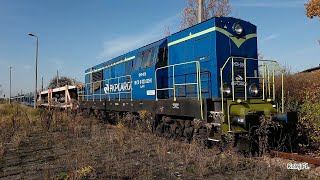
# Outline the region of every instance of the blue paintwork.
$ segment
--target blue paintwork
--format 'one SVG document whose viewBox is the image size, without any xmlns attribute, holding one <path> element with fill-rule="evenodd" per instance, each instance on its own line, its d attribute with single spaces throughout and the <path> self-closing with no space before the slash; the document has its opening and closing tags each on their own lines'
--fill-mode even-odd
<svg viewBox="0 0 320 180">
<path fill-rule="evenodd" d="M 34 104 L 34 97 L 33 93 L 28 93 L 23 95 L 12 97 L 13 102 L 14 101 L 21 102 L 23 104 L 27 106 L 32 106 L 33 108 Z"/>
<path fill-rule="evenodd" d="M 219 44 L 216 49 L 217 53 L 217 66 L 222 67 L 228 57 L 232 56 L 237 57 L 242 57 L 258 59 L 257 38 L 249 39 L 242 44 L 239 48 L 230 40 L 230 45 L 229 42 L 230 38 L 220 33 L 217 33 L 217 42 L 224 42 Z M 226 24 L 229 32 L 233 32 L 231 26 L 227 24 L 232 24 L 239 21 L 241 25 L 244 29 L 244 35 L 255 33 L 257 32 L 256 26 L 248 22 L 238 19 L 220 18 L 220 20 L 216 21 L 216 26 L 222 28 Z M 254 77 L 254 70 L 258 70 L 258 62 L 254 61 L 248 61 L 247 66 L 247 76 Z M 224 82 L 231 86 L 231 60 L 227 65 L 225 69 L 223 74 Z M 218 80 L 217 84 L 218 84 L 220 88 L 220 80 L 219 69 L 217 69 L 217 75 Z M 248 83 L 249 85 L 254 82 L 258 85 L 257 80 L 250 79 Z M 220 89 L 216 89 L 215 92 L 220 93 Z M 235 36 L 235 33 L 232 34 Z"/>
<path fill-rule="evenodd" d="M 256 33 L 256 26 L 248 22 L 239 19 L 228 17 L 223 17 L 219 18 L 214 18 L 174 34 L 166 38 L 117 57 L 108 61 L 92 67 L 92 69 L 98 69 L 127 58 L 135 56 L 135 59 L 111 67 L 103 70 L 103 78 L 104 80 L 121 76 L 131 75 L 132 79 L 132 98 L 135 100 L 152 99 L 156 98 L 154 94 L 155 86 L 155 82 L 159 88 L 172 88 L 172 78 L 173 68 L 158 70 L 156 82 L 155 80 L 156 60 L 156 55 L 154 56 L 152 67 L 137 70 L 133 68 L 137 62 L 137 58 L 138 54 L 151 48 L 155 48 L 157 54 L 160 47 L 167 47 L 168 49 L 168 65 L 183 63 L 193 61 L 199 61 L 201 70 L 202 98 L 211 98 L 220 97 L 220 69 L 223 65 L 228 57 L 233 56 L 238 56 L 252 58 L 257 58 L 257 38 L 252 38 L 247 40 L 239 47 L 224 34 L 218 31 L 213 31 L 202 35 L 179 43 L 171 46 L 167 44 L 173 42 L 213 27 L 218 27 L 227 31 L 234 35 L 232 28 L 233 23 L 239 22 L 244 30 L 243 36 L 249 34 Z M 195 64 L 180 66 L 175 67 L 175 83 L 178 84 L 196 82 L 196 77 Z M 187 98 L 196 97 L 196 85 L 192 86 L 177 86 L 176 91 L 177 98 Z M 231 72 L 231 64 L 226 67 L 224 74 L 224 82 L 230 84 Z M 172 98 L 173 94 L 172 90 L 158 92 L 158 98 Z M 253 70 L 257 70 L 257 62 L 247 64 L 248 74 L 253 76 Z M 109 98 L 109 95 L 106 95 L 103 89 L 107 86 L 104 84 L 101 90 L 96 90 L 94 94 L 104 94 L 101 98 Z M 90 84 L 90 75 L 86 73 L 85 82 Z M 119 98 L 118 94 L 110 94 L 110 99 L 115 99 Z M 130 98 L 130 94 L 121 94 L 121 98 Z M 86 94 L 91 95 L 89 86 L 86 86 Z M 84 72 L 91 72 L 91 67 Z M 99 99 L 100 95 L 93 98 Z M 122 82 L 127 82 L 124 78 Z M 111 82 L 116 84 L 118 82 Z"/>
</svg>

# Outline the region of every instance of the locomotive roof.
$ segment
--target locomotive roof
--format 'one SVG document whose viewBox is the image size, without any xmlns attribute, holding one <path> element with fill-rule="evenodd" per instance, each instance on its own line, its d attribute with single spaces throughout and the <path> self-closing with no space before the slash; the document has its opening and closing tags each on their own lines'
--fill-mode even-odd
<svg viewBox="0 0 320 180">
<path fill-rule="evenodd" d="M 152 47 L 159 46 L 168 38 L 166 37 L 167 38 L 163 38 L 159 40 L 146 45 L 139 48 L 131 51 L 127 53 L 123 54 L 109 60 L 94 66 L 92 68 L 95 69 L 100 66 L 102 65 L 105 66 L 113 63 L 117 61 L 121 60 L 125 58 L 129 58 L 124 56 L 128 55 L 135 54 L 137 53 L 145 50 Z M 89 68 L 85 72 L 90 71 L 91 68 Z"/>
<path fill-rule="evenodd" d="M 199 25 L 200 24 L 204 23 L 208 21 L 210 21 L 214 19 L 219 19 L 223 20 L 232 19 L 240 20 L 251 24 L 253 25 L 255 25 L 249 22 L 250 21 L 245 21 L 241 19 L 232 17 L 214 17 L 207 19 L 208 20 L 202 22 L 198 24 L 196 24 L 187 28 L 183 29 L 172 34 L 170 36 L 177 34 L 181 32 L 192 28 Z"/>
<path fill-rule="evenodd" d="M 142 51 L 148 48 L 150 48 L 150 46 L 155 47 L 153 46 L 158 46 L 170 37 L 175 35 L 181 32 L 191 29 L 200 24 L 210 21 L 214 20 L 212 19 L 221 20 L 234 19 L 246 22 L 251 24 L 254 25 L 248 21 L 245 21 L 241 19 L 232 17 L 213 17 L 201 23 L 197 24 L 196 24 L 192 26 L 174 33 L 167 37 L 161 39 L 157 41 L 153 42 L 141 47 L 118 56 L 108 60 L 85 70 L 86 73 L 90 71 L 92 67 L 92 69 L 96 69 L 102 65 L 103 66 L 105 66 L 113 63 L 128 57 L 124 57 L 127 55 L 131 56 L 132 55 Z"/>
<path fill-rule="evenodd" d="M 301 72 L 303 73 L 316 71 L 320 70 L 320 63 L 319 66 L 310 68 L 303 71 Z"/>
</svg>

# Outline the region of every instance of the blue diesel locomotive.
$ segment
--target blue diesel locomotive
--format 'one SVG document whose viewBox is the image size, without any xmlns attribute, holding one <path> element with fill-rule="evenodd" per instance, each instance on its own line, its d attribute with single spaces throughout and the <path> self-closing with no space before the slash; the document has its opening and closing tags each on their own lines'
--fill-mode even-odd
<svg viewBox="0 0 320 180">
<path fill-rule="evenodd" d="M 257 46 L 257 28 L 254 24 L 240 19 L 229 17 L 216 17 L 171 35 L 158 41 L 132 51 L 90 68 L 85 71 L 85 86 L 83 93 L 79 95 L 81 102 L 81 109 L 87 112 L 94 112 L 102 114 L 105 119 L 111 113 L 122 114 L 126 112 L 136 113 L 142 110 L 146 110 L 152 113 L 154 118 L 152 130 L 190 139 L 196 134 L 214 141 L 220 141 L 223 136 L 227 134 L 239 135 L 248 134 L 250 127 L 257 125 L 262 116 L 284 124 L 294 124 L 294 118 L 288 118 L 290 113 L 284 113 L 283 92 L 283 72 L 277 62 L 272 60 L 259 60 Z M 280 97 L 276 97 L 276 86 L 275 79 L 282 79 L 282 83 L 278 83 L 282 92 Z"/>
</svg>

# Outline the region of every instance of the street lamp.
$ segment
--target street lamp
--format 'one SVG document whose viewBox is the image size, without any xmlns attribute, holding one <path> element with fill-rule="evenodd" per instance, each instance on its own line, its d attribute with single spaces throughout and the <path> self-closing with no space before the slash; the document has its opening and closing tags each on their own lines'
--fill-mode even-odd
<svg viewBox="0 0 320 180">
<path fill-rule="evenodd" d="M 10 67 L 10 85 L 9 88 L 10 86 L 9 90 L 10 88 L 9 92 L 10 90 L 9 97 L 9 104 L 11 104 L 11 71 L 12 67 Z"/>
<path fill-rule="evenodd" d="M 37 84 L 38 68 L 38 36 L 35 35 L 31 33 L 28 33 L 29 36 L 36 37 L 36 57 L 35 72 L 35 84 L 34 99 L 34 108 L 36 108 L 37 94 Z"/>
</svg>

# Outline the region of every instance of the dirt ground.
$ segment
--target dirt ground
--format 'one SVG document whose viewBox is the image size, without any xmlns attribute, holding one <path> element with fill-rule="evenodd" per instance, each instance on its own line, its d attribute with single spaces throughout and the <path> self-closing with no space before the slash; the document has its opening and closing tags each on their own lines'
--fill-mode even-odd
<svg viewBox="0 0 320 180">
<path fill-rule="evenodd" d="M 44 118 L 34 121 L 27 115 L 21 114 L 22 110 L 11 116 L 1 115 L 1 140 L 0 179 L 309 179 L 316 179 L 320 177 L 320 169 L 311 165 L 311 170 L 286 170 L 286 164 L 291 161 L 266 157 L 258 158 L 246 158 L 231 151 L 221 152 L 216 149 L 206 149 L 194 143 L 189 144 L 184 142 L 171 140 L 138 130 L 129 130 L 121 124 L 114 126 L 99 122 L 93 118 L 87 119 L 80 116 L 75 117 L 59 113 L 54 114 L 50 123 Z M 12 123 L 4 126 L 5 118 Z M 29 123 L 23 125 L 23 119 L 28 119 Z M 18 118 L 21 125 L 17 125 Z"/>
</svg>

